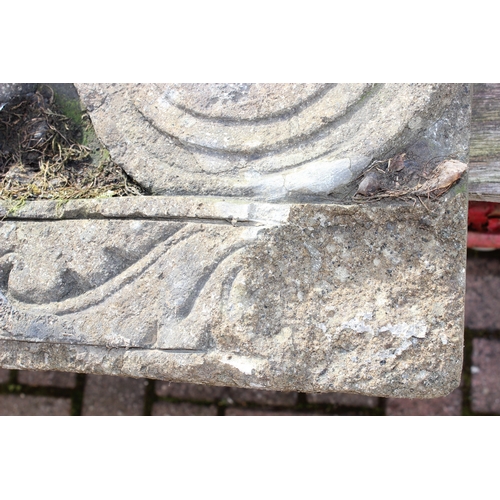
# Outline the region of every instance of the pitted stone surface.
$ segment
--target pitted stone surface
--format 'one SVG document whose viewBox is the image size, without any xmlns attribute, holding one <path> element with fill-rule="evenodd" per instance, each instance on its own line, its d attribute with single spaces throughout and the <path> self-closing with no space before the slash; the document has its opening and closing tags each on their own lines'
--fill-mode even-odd
<svg viewBox="0 0 500 500">
<path fill-rule="evenodd" d="M 45 369 L 81 370 L 189 382 L 306 392 L 343 391 L 382 396 L 437 396 L 454 389 L 460 378 L 462 348 L 466 198 L 459 185 L 436 202 L 430 201 L 424 206 L 394 202 L 381 205 L 283 204 L 266 211 L 266 205 L 202 198 L 190 207 L 173 198 L 171 210 L 165 203 L 154 219 L 122 220 L 104 219 L 64 220 L 80 210 L 95 214 L 102 201 L 66 204 L 61 220 L 33 220 L 29 204 L 2 226 L 2 294 L 0 310 L 0 336 L 5 343 L 0 355 L 2 365 L 8 367 L 38 349 Z M 39 212 L 44 204 L 47 219 L 54 215 L 55 203 L 36 204 Z M 73 278 L 72 294 L 61 295 L 67 275 Z M 106 276 L 98 263 L 107 257 Z M 129 200 L 108 200 L 115 207 Z M 195 206 L 197 216 L 189 220 Z M 150 200 L 144 199 L 146 212 Z"/>
<path fill-rule="evenodd" d="M 79 85 L 79 91 L 91 113 L 96 128 L 113 155 L 134 178 L 161 196 L 93 200 L 30 202 L 13 210 L 4 204 L 0 211 L 0 367 L 71 371 L 233 387 L 314 393 L 338 392 L 387 397 L 439 397 L 450 393 L 461 381 L 467 208 L 466 177 L 440 197 L 386 198 L 378 201 L 353 199 L 358 175 L 373 159 L 382 160 L 404 152 L 411 153 L 413 165 L 432 166 L 452 156 L 467 162 L 469 97 L 464 85 L 308 85 L 187 85 Z"/>
</svg>

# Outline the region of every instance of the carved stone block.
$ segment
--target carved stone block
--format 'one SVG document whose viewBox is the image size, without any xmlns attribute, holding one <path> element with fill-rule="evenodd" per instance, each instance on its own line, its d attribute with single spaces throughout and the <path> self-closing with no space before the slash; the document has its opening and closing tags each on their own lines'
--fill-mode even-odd
<svg viewBox="0 0 500 500">
<path fill-rule="evenodd" d="M 470 105 L 467 85 L 387 85 L 253 84 L 89 85 L 77 86 L 101 139 L 128 174 L 152 192 L 152 196 L 74 201 L 61 205 L 51 201 L 30 202 L 13 214 L 5 207 L 0 228 L 0 366 L 8 367 L 92 372 L 207 384 L 312 392 L 344 392 L 393 397 L 437 397 L 451 392 L 459 383 L 462 363 L 467 201 L 462 163 L 467 161 Z M 368 170 L 377 177 L 375 189 L 362 194 L 357 190 Z"/>
</svg>

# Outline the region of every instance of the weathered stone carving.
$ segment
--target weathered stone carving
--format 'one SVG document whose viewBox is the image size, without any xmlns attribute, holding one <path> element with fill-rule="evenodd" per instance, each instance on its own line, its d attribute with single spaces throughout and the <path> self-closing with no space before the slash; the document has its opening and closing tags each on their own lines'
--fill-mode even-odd
<svg viewBox="0 0 500 500">
<path fill-rule="evenodd" d="M 79 85 L 79 90 L 106 145 L 131 176 L 160 196 L 74 201 L 59 207 L 56 202 L 33 202 L 6 216 L 0 227 L 0 365 L 7 366 L 88 371 L 214 384 L 316 392 L 343 391 L 384 396 L 433 397 L 448 393 L 460 382 L 465 268 L 466 197 L 464 179 L 437 199 L 385 199 L 371 203 L 353 203 L 363 169 L 404 150 L 411 159 L 399 179 L 414 179 L 431 171 L 442 158 L 454 155 L 466 162 L 468 138 L 468 88 L 460 85 L 194 85 Z"/>
<path fill-rule="evenodd" d="M 249 196 L 269 201 L 315 198 L 342 191 L 342 187 L 354 180 L 371 161 L 409 144 L 440 117 L 461 90 L 453 85 L 402 84 L 151 84 L 142 85 L 81 84 L 77 88 L 90 112 L 97 131 L 115 159 L 135 179 L 156 194 L 171 194 Z M 441 156 L 446 146 L 441 140 L 437 145 Z"/>
</svg>

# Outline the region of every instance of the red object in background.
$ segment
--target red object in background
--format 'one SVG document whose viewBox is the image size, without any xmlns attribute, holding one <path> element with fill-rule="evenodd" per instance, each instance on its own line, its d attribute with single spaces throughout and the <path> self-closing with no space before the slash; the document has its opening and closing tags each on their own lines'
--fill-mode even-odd
<svg viewBox="0 0 500 500">
<path fill-rule="evenodd" d="M 467 246 L 470 248 L 485 249 L 500 249 L 500 203 L 481 202 L 469 201 L 468 224 L 468 239 Z"/>
</svg>

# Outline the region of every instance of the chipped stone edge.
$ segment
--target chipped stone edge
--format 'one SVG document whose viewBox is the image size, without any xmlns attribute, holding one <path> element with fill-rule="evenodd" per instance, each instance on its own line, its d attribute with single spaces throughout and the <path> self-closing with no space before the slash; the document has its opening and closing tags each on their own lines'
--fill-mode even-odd
<svg viewBox="0 0 500 500">
<path fill-rule="evenodd" d="M 265 358 L 235 356 L 228 353 L 185 351 L 114 348 L 51 343 L 27 342 L 1 339 L 0 344 L 0 366 L 5 369 L 50 371 L 54 370 L 61 371 L 154 379 L 173 382 L 279 391 L 284 392 L 295 391 L 313 393 L 339 392 L 327 390 L 314 380 L 298 384 L 296 380 L 287 376 L 281 377 L 279 381 L 266 375 L 267 362 Z M 410 385 L 390 390 L 374 390 L 369 393 L 362 391 L 341 391 L 341 392 L 376 397 L 407 398 L 429 399 L 446 396 L 460 385 L 461 366 L 457 365 L 457 371 L 449 377 L 446 385 L 425 387 L 416 380 Z"/>
<path fill-rule="evenodd" d="M 76 345 L 0 339 L 0 367 L 8 369 L 49 370 L 113 375 L 220 386 L 227 386 L 268 390 L 312 392 L 330 392 L 313 380 L 298 385 L 296 379 L 285 377 L 279 380 L 263 376 L 267 362 L 266 358 L 248 358 L 236 359 L 233 352 L 230 360 L 226 352 L 202 351 L 204 352 Z M 61 206 L 55 201 L 45 200 L 28 202 L 15 213 L 7 216 L 8 206 L 5 202 L 0 202 L 0 216 L 7 220 L 46 220 L 123 218 L 191 218 L 205 220 L 212 218 L 230 224 L 253 222 L 259 225 L 279 225 L 287 222 L 292 208 L 302 203 L 283 204 L 258 202 L 240 199 L 203 197 L 161 197 L 113 198 L 101 200 L 72 200 Z M 407 386 L 398 390 L 364 392 L 346 391 L 341 392 L 381 397 L 426 399 L 446 396 L 459 386 L 462 369 L 463 352 L 455 371 L 447 379 L 447 384 L 440 387 L 420 387 L 415 380 L 411 387 Z M 467 173 L 443 198 L 444 203 L 459 193 L 462 198 L 463 207 L 467 207 Z M 391 332 L 405 338 L 413 336 L 419 338 L 427 332 L 408 330 Z M 356 209 L 358 205 L 340 205 L 336 203 L 324 203 L 348 210 Z M 462 314 L 455 327 L 463 333 L 464 319 Z M 380 209 L 385 203 L 375 203 Z M 227 367 L 222 373 L 221 366 Z"/>
<path fill-rule="evenodd" d="M 287 222 L 292 204 L 265 203 L 253 200 L 211 197 L 181 196 L 166 197 L 162 196 L 143 196 L 139 197 L 124 197 L 97 199 L 70 200 L 64 203 L 54 200 L 43 200 L 26 202 L 23 206 L 19 207 L 4 201 L 0 201 L 0 219 L 5 220 L 38 220 L 42 221 L 53 220 L 84 219 L 143 219 L 174 220 L 192 219 L 207 222 L 211 221 L 235 225 L 239 223 L 247 223 L 259 225 L 277 225 Z"/>
</svg>

